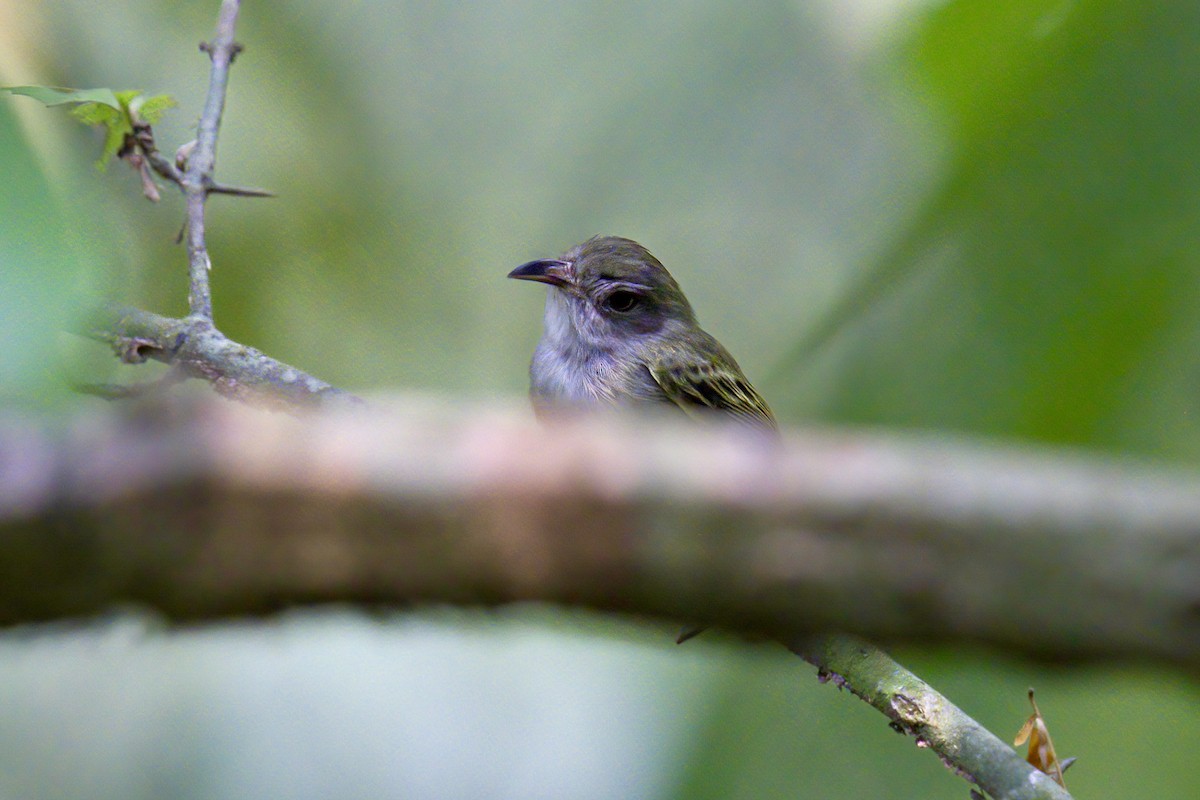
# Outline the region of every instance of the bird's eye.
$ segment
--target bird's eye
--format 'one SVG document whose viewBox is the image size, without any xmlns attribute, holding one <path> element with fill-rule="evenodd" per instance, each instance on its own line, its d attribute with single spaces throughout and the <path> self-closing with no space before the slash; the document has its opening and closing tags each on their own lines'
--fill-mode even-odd
<svg viewBox="0 0 1200 800">
<path fill-rule="evenodd" d="M 613 292 L 605 298 L 604 305 L 609 309 L 616 312 L 622 313 L 630 311 L 640 303 L 641 299 L 639 295 L 629 291 L 619 290 Z"/>
</svg>

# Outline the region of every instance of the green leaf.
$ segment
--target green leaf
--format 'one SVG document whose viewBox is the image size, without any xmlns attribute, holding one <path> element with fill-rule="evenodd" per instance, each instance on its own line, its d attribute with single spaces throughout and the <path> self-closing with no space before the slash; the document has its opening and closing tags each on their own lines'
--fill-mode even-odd
<svg viewBox="0 0 1200 800">
<path fill-rule="evenodd" d="M 124 113 L 119 107 L 111 107 L 100 103 L 89 102 L 78 105 L 70 111 L 71 115 L 86 125 L 110 125 L 120 120 Z"/>
<path fill-rule="evenodd" d="M 25 85 L 21 86 L 0 87 L 0 89 L 16 95 L 22 95 L 30 97 L 49 107 L 64 104 L 97 103 L 118 110 L 122 107 L 113 91 L 107 88 L 85 89 L 76 89 Z"/>
<path fill-rule="evenodd" d="M 141 94 L 140 90 L 123 90 L 115 93 L 115 96 L 119 103 L 122 110 L 129 111 L 130 107 Z"/>
<path fill-rule="evenodd" d="M 114 158 L 124 144 L 126 136 L 132 133 L 135 119 L 152 125 L 157 123 L 166 111 L 177 104 L 171 95 L 144 96 L 139 90 L 113 91 L 107 88 L 91 89 L 75 89 L 35 86 L 1 87 L 11 93 L 33 97 L 48 106 L 76 104 L 70 113 L 84 125 L 105 127 L 105 139 L 101 154 L 95 165 L 102 172 L 110 159 Z"/>
<path fill-rule="evenodd" d="M 129 106 L 131 113 L 135 114 L 148 124 L 154 125 L 159 122 L 167 110 L 176 106 L 177 102 L 173 96 L 164 94 L 152 96 L 139 95 L 131 100 Z"/>
<path fill-rule="evenodd" d="M 104 171 L 109 160 L 117 155 L 124 143 L 126 135 L 131 134 L 133 130 L 129 112 L 121 107 L 114 108 L 96 103 L 84 103 L 71 110 L 71 114 L 85 125 L 94 126 L 101 126 L 105 128 L 105 139 L 101 154 L 95 165 L 98 170 Z"/>
</svg>

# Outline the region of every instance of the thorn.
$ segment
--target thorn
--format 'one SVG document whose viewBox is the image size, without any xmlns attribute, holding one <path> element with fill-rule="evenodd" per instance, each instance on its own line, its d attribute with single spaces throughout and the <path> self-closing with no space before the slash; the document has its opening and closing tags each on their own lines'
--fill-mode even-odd
<svg viewBox="0 0 1200 800">
<path fill-rule="evenodd" d="M 240 187 L 221 184 L 213 184 L 208 187 L 209 194 L 221 194 L 246 197 L 276 197 L 275 193 L 271 191 L 252 187 Z"/>
</svg>

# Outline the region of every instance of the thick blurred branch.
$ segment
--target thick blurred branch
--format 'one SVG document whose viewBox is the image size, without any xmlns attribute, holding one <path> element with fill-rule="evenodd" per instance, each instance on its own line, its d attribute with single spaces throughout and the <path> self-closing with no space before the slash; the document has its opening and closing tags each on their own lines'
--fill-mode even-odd
<svg viewBox="0 0 1200 800">
<path fill-rule="evenodd" d="M 123 601 L 143 603 L 178 621 L 258 614 L 297 604 L 335 602 L 399 605 L 417 602 L 489 604 L 535 599 L 659 617 L 698 619 L 791 641 L 812 632 L 851 631 L 879 640 L 973 640 L 1017 654 L 1065 660 L 1120 656 L 1200 667 L 1200 476 L 1072 456 L 950 442 L 840 434 L 792 434 L 779 450 L 732 432 L 603 418 L 542 428 L 521 414 L 423 407 L 294 418 L 263 414 L 214 401 L 189 412 L 138 407 L 79 418 L 64 434 L 50 422 L 8 419 L 0 428 L 0 624 L 95 613 Z"/>
</svg>

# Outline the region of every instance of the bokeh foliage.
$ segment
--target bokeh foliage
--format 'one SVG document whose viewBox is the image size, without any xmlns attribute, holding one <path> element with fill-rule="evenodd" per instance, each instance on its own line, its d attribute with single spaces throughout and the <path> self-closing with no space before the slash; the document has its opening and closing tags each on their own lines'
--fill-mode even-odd
<svg viewBox="0 0 1200 800">
<path fill-rule="evenodd" d="M 925 99 L 949 146 L 942 170 L 910 221 L 893 232 L 856 288 L 816 335 L 799 346 L 781 368 L 793 395 L 802 394 L 808 359 L 824 360 L 835 387 L 821 405 L 822 414 L 845 420 L 960 430 L 1164 456 L 1194 463 L 1200 458 L 1200 429 L 1194 412 L 1200 392 L 1198 304 L 1200 260 L 1193 242 L 1200 227 L 1200 147 L 1192 133 L 1200 122 L 1200 109 L 1190 77 L 1200 73 L 1200 53 L 1190 43 L 1200 27 L 1200 7 L 1187 4 L 1021 2 L 1000 4 L 954 3 L 926 17 L 918 34 L 896 48 L 897 82 Z"/>
<path fill-rule="evenodd" d="M 524 391 L 526 362 L 538 333 L 540 293 L 502 279 L 510 267 L 603 231 L 641 239 L 676 273 L 707 327 L 731 348 L 785 420 L 912 427 L 1063 444 L 1195 463 L 1198 459 L 1197 284 L 1199 6 L 1114 0 L 917 3 L 523 2 L 482 5 L 290 2 L 246 3 L 218 165 L 221 180 L 275 189 L 276 200 L 213 199 L 210 220 L 217 322 L 228 334 L 345 387 L 513 397 Z M 0 792 L 51 797 L 84 785 L 96 797 L 324 796 L 965 797 L 965 787 L 887 728 L 874 712 L 814 681 L 809 670 L 782 651 L 705 637 L 677 651 L 668 633 L 541 613 L 436 616 L 380 625 L 349 616 L 288 619 L 276 633 L 257 628 L 155 636 L 125 621 L 78 638 L 0 641 Z M 0 103 L 0 255 L 1 378 L 13 403 L 67 401 L 66 380 L 116 371 L 103 351 L 53 357 L 82 287 L 167 314 L 185 309 L 185 256 L 173 242 L 183 211 L 169 191 L 151 207 L 126 169 L 89 172 L 100 142 L 41 108 L 17 130 L 14 98 Z M 1169 675 L 1120 669 L 1059 672 L 982 653 L 911 652 L 900 657 L 1002 736 L 1014 734 L 1027 713 L 1025 687 L 1034 684 L 1062 755 L 1081 755 L 1067 782 L 1081 796 L 1186 796 L 1196 776 L 1192 751 L 1200 726 L 1197 686 Z M 1 82 L 103 87 L 174 94 L 181 104 L 156 130 L 164 151 L 188 140 L 207 80 L 196 42 L 210 33 L 218 4 L 200 2 L 0 2 Z"/>
</svg>

